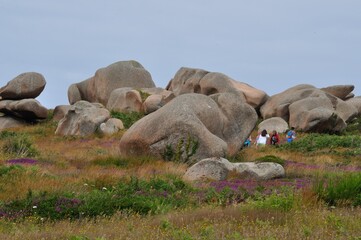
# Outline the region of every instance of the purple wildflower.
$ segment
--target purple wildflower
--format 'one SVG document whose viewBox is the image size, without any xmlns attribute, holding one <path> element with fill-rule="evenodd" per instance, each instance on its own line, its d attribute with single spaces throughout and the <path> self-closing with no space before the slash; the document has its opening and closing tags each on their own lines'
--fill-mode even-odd
<svg viewBox="0 0 361 240">
<path fill-rule="evenodd" d="M 24 158 L 20 158 L 22 159 L 15 159 L 7 160 L 6 163 L 11 164 L 19 164 L 32 165 L 37 164 L 38 161 L 34 159 Z"/>
</svg>

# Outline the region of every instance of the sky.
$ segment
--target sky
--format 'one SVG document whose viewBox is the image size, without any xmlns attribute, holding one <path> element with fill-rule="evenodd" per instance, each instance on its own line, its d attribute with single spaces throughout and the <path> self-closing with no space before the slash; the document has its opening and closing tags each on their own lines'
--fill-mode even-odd
<svg viewBox="0 0 361 240">
<path fill-rule="evenodd" d="M 361 96 L 361 0 L 353 0 L 191 0 L 64 0 L 60 1 L 48 0 L 0 0 L 0 88 L 23 72 L 38 72 L 44 76 L 47 83 L 45 89 L 37 99 L 42 105 L 50 109 L 56 106 L 68 104 L 67 91 L 69 86 L 93 76 L 96 70 L 118 61 L 135 60 L 142 64 L 150 73 L 157 87 L 164 88 L 181 67 L 199 68 L 212 72 L 221 72 L 238 81 L 243 82 L 262 90 L 271 96 L 299 84 L 311 84 L 317 87 L 351 84 L 355 86 L 354 95 Z"/>
</svg>

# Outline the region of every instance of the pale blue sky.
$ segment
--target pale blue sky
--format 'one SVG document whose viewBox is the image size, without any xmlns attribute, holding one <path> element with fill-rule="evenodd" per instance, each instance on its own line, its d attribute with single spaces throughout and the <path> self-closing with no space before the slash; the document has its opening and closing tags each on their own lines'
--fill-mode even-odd
<svg viewBox="0 0 361 240">
<path fill-rule="evenodd" d="M 72 0 L 55 1 L 47 0 L 0 0 L 0 85 L 2 86 L 21 73 L 31 71 L 42 73 L 46 79 L 47 85 L 44 91 L 37 99 L 45 106 L 49 108 L 68 103 L 67 92 L 69 85 L 86 79 L 92 76 L 96 70 L 121 60 L 137 60 L 150 72 L 156 85 L 164 88 L 180 67 L 201 68 L 210 71 L 221 72 L 239 81 L 247 83 L 272 95 L 298 84 L 306 83 L 321 87 L 333 85 L 351 84 L 355 85 L 355 95 L 361 95 L 361 0 L 227 0 L 220 1 L 210 0 L 128 0 Z"/>
</svg>

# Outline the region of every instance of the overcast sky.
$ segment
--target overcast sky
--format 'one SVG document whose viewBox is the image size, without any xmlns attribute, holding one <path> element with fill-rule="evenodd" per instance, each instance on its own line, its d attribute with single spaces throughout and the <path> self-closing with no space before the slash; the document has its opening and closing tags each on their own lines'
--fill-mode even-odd
<svg viewBox="0 0 361 240">
<path fill-rule="evenodd" d="M 0 85 L 4 86 L 7 82 L 24 72 L 34 71 L 43 74 L 47 82 L 45 89 L 37 99 L 46 107 L 53 108 L 58 105 L 68 104 L 67 90 L 70 85 L 92 77 L 96 70 L 122 60 L 137 60 L 151 73 L 153 80 L 158 87 L 165 87 L 180 67 L 200 68 L 210 71 L 223 73 L 238 81 L 247 83 L 272 95 L 298 84 L 307 83 L 319 87 L 349 84 L 355 85 L 354 93 L 361 96 L 361 0 L 355 0 L 182 0 L 64 0 L 60 1 L 44 0 L 0 0 Z"/>
</svg>

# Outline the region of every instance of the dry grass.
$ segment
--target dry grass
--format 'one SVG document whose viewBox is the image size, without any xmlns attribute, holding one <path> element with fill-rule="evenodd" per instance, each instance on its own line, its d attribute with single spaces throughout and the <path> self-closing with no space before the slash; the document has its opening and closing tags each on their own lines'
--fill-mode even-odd
<svg viewBox="0 0 361 240">
<path fill-rule="evenodd" d="M 330 210 L 323 208 L 311 208 L 299 209 L 289 212 L 266 211 L 237 206 L 231 206 L 226 208 L 207 208 L 178 211 L 159 216 L 141 217 L 137 215 L 128 216 L 120 214 L 111 218 L 99 218 L 95 221 L 84 220 L 78 221 L 61 221 L 53 223 L 39 224 L 37 219 L 29 219 L 25 222 L 16 224 L 16 228 L 9 223 L 0 223 L 0 239 L 73 239 L 100 239 L 220 239 L 338 239 L 358 239 L 361 235 L 361 209 L 338 209 Z"/>
<path fill-rule="evenodd" d="M 17 223 L 0 220 L 0 239 L 160 239 L 296 239 L 361 239 L 361 208 L 341 208 L 331 209 L 319 202 L 312 189 L 304 189 L 299 194 L 297 204 L 289 211 L 259 209 L 248 203 L 224 207 L 214 207 L 210 206 L 177 210 L 154 216 L 140 216 L 135 214 L 119 213 L 113 217 L 70 221 L 44 222 L 40 219 L 32 217 Z M 1 177 L 0 188 L 0 201 L 7 201 L 25 197 L 29 189 L 38 192 L 85 192 L 88 184 L 100 188 L 114 185 L 121 179 L 129 179 L 132 175 L 144 180 L 156 176 L 164 176 L 169 175 L 182 176 L 188 167 L 184 164 L 180 164 L 154 159 L 130 159 L 131 164 L 124 166 L 117 166 L 110 162 L 118 157 L 118 143 L 123 133 L 111 136 L 71 137 L 64 137 L 54 135 L 56 125 L 50 122 L 42 126 L 33 126 L 13 130 L 29 134 L 34 145 L 39 151 L 38 164 L 33 166 L 25 166 L 24 169 Z M 343 161 L 340 157 L 330 154 L 306 155 L 302 153 L 281 151 L 275 147 L 269 146 L 257 148 L 253 145 L 240 153 L 236 161 L 252 161 L 266 155 L 274 155 L 286 160 L 313 165 L 317 164 L 317 169 L 300 169 L 292 166 L 286 167 L 287 177 L 308 176 L 314 176 L 328 171 L 328 167 Z M 0 158 L 0 165 L 5 165 L 5 161 L 13 157 L 2 154 Z M 351 164 L 355 163 L 360 164 L 359 160 L 355 157 L 347 160 Z"/>
</svg>

